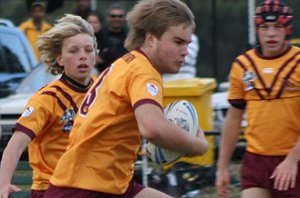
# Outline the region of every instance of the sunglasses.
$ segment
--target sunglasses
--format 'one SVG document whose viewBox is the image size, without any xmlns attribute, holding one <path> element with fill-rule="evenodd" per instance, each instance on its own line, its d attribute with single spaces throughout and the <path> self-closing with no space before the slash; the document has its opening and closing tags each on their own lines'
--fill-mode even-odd
<svg viewBox="0 0 300 198">
<path fill-rule="evenodd" d="M 109 17 L 114 18 L 123 18 L 125 16 L 121 15 L 110 14 Z"/>
</svg>

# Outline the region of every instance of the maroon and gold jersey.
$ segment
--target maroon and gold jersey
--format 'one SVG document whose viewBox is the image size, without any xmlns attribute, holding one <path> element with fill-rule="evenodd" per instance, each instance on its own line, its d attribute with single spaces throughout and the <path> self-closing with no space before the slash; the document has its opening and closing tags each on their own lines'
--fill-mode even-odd
<svg viewBox="0 0 300 198">
<path fill-rule="evenodd" d="M 33 182 L 32 189 L 37 190 L 46 190 L 49 184 L 50 177 L 51 177 L 60 156 L 65 152 L 68 142 L 69 135 L 73 124 L 74 117 L 81 103 L 85 96 L 87 89 L 78 89 L 69 82 L 67 77 L 63 76 L 58 80 L 51 83 L 39 90 L 29 101 L 25 108 L 23 113 L 14 127 L 13 131 L 18 130 L 28 135 L 32 140 L 28 147 L 29 158 L 30 164 L 33 169 Z"/>
<path fill-rule="evenodd" d="M 289 151 L 293 148 L 300 135 L 300 48 L 290 46 L 287 51 L 280 55 L 275 57 L 267 58 L 260 55 L 259 48 L 250 50 L 237 58 L 233 64 L 230 74 L 229 102 L 234 105 L 246 104 L 247 120 L 247 127 L 245 133 L 248 144 L 246 149 L 250 152 L 265 155 L 287 155 Z"/>
<path fill-rule="evenodd" d="M 162 80 L 160 74 L 141 51 L 132 51 L 116 61 L 106 70 L 101 75 L 90 90 L 83 102 L 76 117 L 70 138 L 70 143 L 66 152 L 60 159 L 52 177 L 50 181 L 54 186 L 76 188 L 114 194 L 122 194 L 126 191 L 133 176 L 134 164 L 136 160 L 136 156 L 141 144 L 141 139 L 134 113 L 134 110 L 139 106 L 146 103 L 156 105 L 162 109 Z"/>
</svg>

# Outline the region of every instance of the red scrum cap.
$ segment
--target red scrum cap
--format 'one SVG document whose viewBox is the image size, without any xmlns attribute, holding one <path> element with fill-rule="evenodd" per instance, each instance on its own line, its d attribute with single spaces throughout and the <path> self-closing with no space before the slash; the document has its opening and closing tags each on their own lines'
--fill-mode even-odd
<svg viewBox="0 0 300 198">
<path fill-rule="evenodd" d="M 286 4 L 279 0 L 266 0 L 262 3 L 256 8 L 255 19 L 256 26 L 257 26 L 265 22 L 277 22 L 285 26 L 287 32 L 287 36 L 289 36 L 292 32 L 292 26 L 291 22 L 293 17 L 291 8 L 289 8 Z"/>
</svg>

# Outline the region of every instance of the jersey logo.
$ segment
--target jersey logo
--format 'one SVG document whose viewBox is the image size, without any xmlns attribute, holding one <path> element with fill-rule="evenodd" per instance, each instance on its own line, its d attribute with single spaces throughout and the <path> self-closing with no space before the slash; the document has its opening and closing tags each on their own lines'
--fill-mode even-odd
<svg viewBox="0 0 300 198">
<path fill-rule="evenodd" d="M 65 132 L 70 132 L 72 128 L 74 119 L 75 113 L 73 109 L 66 109 L 62 117 L 61 116 L 61 121 L 63 124 L 62 130 Z"/>
<path fill-rule="evenodd" d="M 128 64 L 137 57 L 134 56 L 136 55 L 130 54 L 132 53 L 128 53 L 126 54 L 121 58 Z"/>
<path fill-rule="evenodd" d="M 246 71 L 243 76 L 242 79 L 243 82 L 246 83 L 253 82 L 255 77 L 256 77 L 256 73 L 255 72 L 247 71 Z"/>
<path fill-rule="evenodd" d="M 32 106 L 30 106 L 26 108 L 22 114 L 21 117 L 28 117 L 33 113 L 34 109 Z"/>
<path fill-rule="evenodd" d="M 263 73 L 268 74 L 269 73 L 273 73 L 274 72 L 274 68 L 264 68 L 263 71 Z"/>
<path fill-rule="evenodd" d="M 153 96 L 157 96 L 159 91 L 158 87 L 154 84 L 152 83 L 147 83 L 146 86 L 149 93 Z"/>
<path fill-rule="evenodd" d="M 245 91 L 249 91 L 255 88 L 254 87 L 254 86 L 252 82 L 251 82 L 248 84 L 247 85 L 245 89 Z"/>
</svg>

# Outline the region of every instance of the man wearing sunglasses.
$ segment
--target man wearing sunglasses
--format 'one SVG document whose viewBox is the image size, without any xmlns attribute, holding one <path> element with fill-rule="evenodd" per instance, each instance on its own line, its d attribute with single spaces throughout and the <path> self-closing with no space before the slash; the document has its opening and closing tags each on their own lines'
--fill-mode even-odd
<svg viewBox="0 0 300 198">
<path fill-rule="evenodd" d="M 103 30 L 103 38 L 102 42 L 103 46 L 100 50 L 99 55 L 102 60 L 102 62 L 100 66 L 100 72 L 102 71 L 106 68 L 111 65 L 112 62 L 114 61 L 118 58 L 124 55 L 127 51 L 124 47 L 124 42 L 127 35 L 126 22 L 125 18 L 126 16 L 126 12 L 123 6 L 119 4 L 113 4 L 108 10 L 106 17 L 106 25 Z"/>
</svg>

